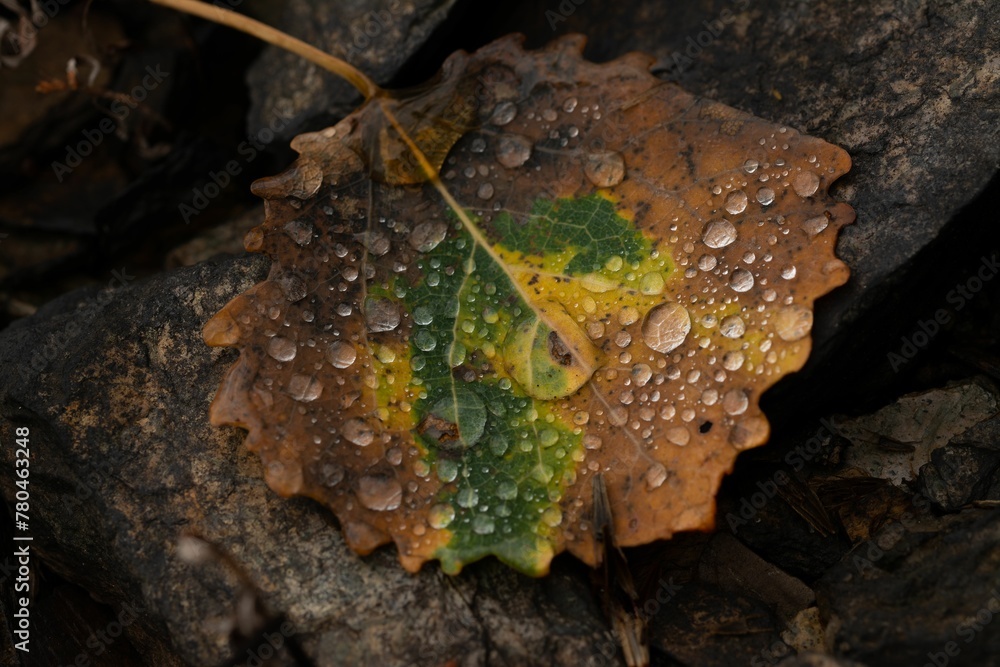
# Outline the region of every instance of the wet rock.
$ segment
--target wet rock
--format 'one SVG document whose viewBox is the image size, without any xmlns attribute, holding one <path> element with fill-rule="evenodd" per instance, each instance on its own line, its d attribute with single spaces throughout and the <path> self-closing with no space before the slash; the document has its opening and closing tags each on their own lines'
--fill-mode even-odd
<svg viewBox="0 0 1000 667">
<path fill-rule="evenodd" d="M 920 487 L 934 505 L 943 511 L 956 511 L 971 501 L 986 498 L 994 479 L 994 475 L 1000 466 L 1000 452 L 970 446 L 951 445 L 933 451 L 930 462 L 920 470 Z"/>
<path fill-rule="evenodd" d="M 385 85 L 422 45 L 447 16 L 456 0 L 378 0 L 371 2 L 356 0 L 294 0 L 284 3 L 282 16 L 276 27 L 352 64 L 380 85 Z M 249 130 L 254 135 L 268 127 L 285 141 L 301 132 L 307 123 L 313 129 L 331 124 L 357 107 L 361 99 L 356 90 L 344 81 L 297 56 L 275 47 L 267 47 L 250 70 L 247 77 L 252 101 L 248 119 Z"/>
<path fill-rule="evenodd" d="M 874 539 L 860 545 L 816 584 L 819 605 L 827 624 L 827 640 L 835 655 L 873 665 L 911 665 L 933 664 L 991 666 L 1000 664 L 1000 624 L 994 620 L 1000 606 L 996 575 L 1000 562 L 1000 514 L 994 511 L 970 510 L 932 522 L 895 522 Z"/>
<path fill-rule="evenodd" d="M 585 665 L 610 638 L 584 578 L 558 565 L 548 580 L 527 579 L 495 561 L 480 563 L 456 578 L 444 577 L 435 566 L 412 576 L 401 569 L 391 548 L 361 559 L 348 549 L 330 515 L 308 500 L 284 500 L 266 487 L 258 457 L 243 447 L 243 431 L 210 426 L 207 406 L 234 354 L 205 346 L 199 329 L 229 299 L 265 277 L 266 259 L 246 256 L 204 263 L 104 293 L 75 291 L 0 334 L 0 436 L 10 443 L 15 426 L 29 426 L 32 446 L 32 528 L 36 553 L 55 572 L 117 609 L 137 609 L 138 620 L 129 626 L 134 646 L 149 646 L 151 637 L 190 665 L 219 664 L 230 657 L 227 632 L 239 589 L 234 575 L 216 564 L 191 565 L 179 558 L 177 542 L 182 530 L 204 536 L 241 566 L 258 587 L 269 611 L 285 614 L 299 643 L 321 665 L 440 665 L 456 659 L 463 665 Z M 13 491 L 11 448 L 2 448 L 1 483 L 8 500 Z M 41 368 L 25 366 L 34 349 L 50 343 L 59 347 Z M 90 313 L 87 327 L 74 326 L 82 312 Z"/>
<path fill-rule="evenodd" d="M 772 608 L 781 620 L 787 623 L 814 601 L 814 594 L 802 581 L 788 574 L 761 558 L 732 536 L 720 532 L 710 543 L 702 555 L 699 571 L 701 581 L 713 584 L 727 591 L 751 594 Z"/>
<path fill-rule="evenodd" d="M 695 582 L 683 585 L 671 600 L 650 619 L 651 646 L 669 655 L 678 664 L 705 667 L 723 667 L 727 665 L 748 665 L 755 658 L 759 660 L 769 655 L 772 647 L 780 643 L 779 627 L 765 605 L 749 596 L 726 593 L 711 585 Z M 787 646 L 781 651 L 790 651 Z"/>
</svg>

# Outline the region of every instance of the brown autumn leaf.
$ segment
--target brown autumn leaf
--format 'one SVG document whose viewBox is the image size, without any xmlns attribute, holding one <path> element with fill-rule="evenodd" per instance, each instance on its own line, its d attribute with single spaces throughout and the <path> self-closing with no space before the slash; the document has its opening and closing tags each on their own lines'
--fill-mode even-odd
<svg viewBox="0 0 1000 667">
<path fill-rule="evenodd" d="M 247 248 L 273 258 L 270 278 L 235 299 L 205 325 L 206 342 L 242 351 L 212 403 L 212 422 L 247 428 L 247 446 L 261 455 L 269 485 L 280 494 L 314 497 L 337 513 L 349 544 L 361 554 L 394 540 L 404 567 L 416 571 L 427 559 L 439 559 L 447 573 L 490 554 L 531 575 L 545 574 L 554 555 L 565 549 L 593 566 L 601 556 L 592 523 L 594 475 L 606 483 L 616 545 L 630 546 L 714 526 L 714 493 L 739 452 L 765 442 L 769 427 L 757 404 L 762 391 L 804 364 L 809 352 L 813 301 L 847 279 L 847 267 L 833 255 L 837 231 L 854 218 L 851 207 L 830 200 L 828 186 L 850 168 L 845 151 L 684 91 L 649 74 L 650 58 L 634 53 L 600 66 L 583 60 L 581 37 L 564 38 L 537 52 L 523 52 L 518 37 L 507 37 L 471 54 L 453 54 L 436 83 L 401 99 L 378 96 L 333 128 L 297 137 L 292 146 L 302 155 L 287 172 L 254 185 L 266 201 L 266 222 L 247 236 Z"/>
</svg>

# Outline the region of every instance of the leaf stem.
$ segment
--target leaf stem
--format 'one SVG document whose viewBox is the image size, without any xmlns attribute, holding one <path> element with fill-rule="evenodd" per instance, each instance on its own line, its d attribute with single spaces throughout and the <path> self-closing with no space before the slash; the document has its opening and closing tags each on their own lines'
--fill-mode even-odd
<svg viewBox="0 0 1000 667">
<path fill-rule="evenodd" d="M 350 64 L 296 38 L 253 19 L 224 8 L 195 0 L 150 0 L 151 2 L 199 17 L 243 32 L 293 53 L 339 76 L 358 89 L 367 100 L 384 92 L 375 83 L 359 70 Z"/>
</svg>

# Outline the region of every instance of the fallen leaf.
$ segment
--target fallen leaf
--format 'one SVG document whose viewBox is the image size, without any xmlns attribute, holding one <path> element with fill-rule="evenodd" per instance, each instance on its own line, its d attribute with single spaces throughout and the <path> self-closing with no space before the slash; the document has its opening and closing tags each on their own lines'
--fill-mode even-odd
<svg viewBox="0 0 1000 667">
<path fill-rule="evenodd" d="M 280 494 L 312 496 L 336 512 L 350 547 L 363 554 L 394 540 L 404 567 L 415 572 L 427 559 L 439 559 L 446 573 L 490 554 L 530 575 L 546 574 L 552 556 L 566 549 L 593 566 L 596 557 L 592 478 L 603 476 L 612 514 L 614 544 L 627 547 L 713 526 L 715 489 L 739 452 L 765 442 L 769 427 L 757 404 L 762 391 L 803 364 L 809 352 L 813 300 L 845 281 L 849 271 L 833 254 L 837 231 L 854 218 L 851 207 L 831 201 L 827 187 L 850 168 L 845 151 L 684 91 L 649 74 L 651 58 L 634 53 L 600 66 L 583 60 L 581 37 L 564 38 L 539 51 L 524 52 L 517 37 L 507 37 L 474 53 L 452 55 L 435 84 L 400 101 L 376 97 L 334 127 L 297 137 L 292 145 L 301 155 L 288 171 L 253 186 L 266 200 L 266 221 L 247 235 L 246 248 L 272 256 L 270 278 L 236 298 L 206 324 L 205 339 L 210 345 L 239 347 L 241 353 L 212 402 L 211 421 L 248 429 L 247 446 L 261 455 L 268 484 Z M 440 169 L 440 181 L 426 182 L 427 168 Z"/>
</svg>

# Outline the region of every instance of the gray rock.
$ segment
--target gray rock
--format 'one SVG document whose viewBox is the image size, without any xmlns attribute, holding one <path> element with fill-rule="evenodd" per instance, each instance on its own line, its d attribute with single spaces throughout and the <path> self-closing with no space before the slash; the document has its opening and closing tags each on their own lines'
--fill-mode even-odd
<svg viewBox="0 0 1000 667">
<path fill-rule="evenodd" d="M 956 511 L 971 501 L 984 498 L 989 490 L 995 474 L 1000 465 L 1000 452 L 972 446 L 950 445 L 934 451 L 931 456 L 931 461 L 920 470 L 920 486 L 932 504 L 943 511 Z"/>
<path fill-rule="evenodd" d="M 199 333 L 205 320 L 231 298 L 265 277 L 267 260 L 243 256 L 183 269 L 107 292 L 75 292 L 55 302 L 0 334 L 0 405 L 3 442 L 11 442 L 16 426 L 31 428 L 32 531 L 37 555 L 61 575 L 111 605 L 138 609 L 139 620 L 128 628 L 132 641 L 148 655 L 176 655 L 191 665 L 218 664 L 229 657 L 226 619 L 231 618 L 239 588 L 232 574 L 214 563 L 190 566 L 179 557 L 176 543 L 182 531 L 195 531 L 232 557 L 256 583 L 270 612 L 286 614 L 295 636 L 319 665 L 440 665 L 456 659 L 460 665 L 587 665 L 601 658 L 599 648 L 612 642 L 584 577 L 568 573 L 565 559 L 545 581 L 523 577 L 496 562 L 479 563 L 453 579 L 432 566 L 413 576 L 401 569 L 391 548 L 361 559 L 348 549 L 330 515 L 309 500 L 280 498 L 266 487 L 258 457 L 242 447 L 243 432 L 208 424 L 208 405 L 235 353 L 205 346 Z M 12 448 L 0 451 L 0 482 L 9 502 L 14 491 Z M 56 346 L 48 360 L 35 369 L 25 363 L 39 346 Z"/>
<path fill-rule="evenodd" d="M 827 642 L 837 656 L 873 665 L 905 665 L 940 664 L 985 667 L 1000 665 L 1000 625 L 994 617 L 1000 608 L 997 572 L 1000 567 L 1000 513 L 984 510 L 968 510 L 930 525 L 925 522 L 892 522 L 877 538 L 859 545 L 817 583 L 817 598 L 827 625 Z M 940 656 L 935 664 L 930 655 Z"/>
<path fill-rule="evenodd" d="M 386 84 L 422 45 L 447 16 L 456 0 L 292 0 L 284 4 L 284 12 L 276 27 L 354 65 L 378 84 Z M 357 107 L 361 99 L 354 88 L 334 75 L 299 57 L 276 47 L 267 47 L 250 69 L 247 76 L 252 102 L 248 120 L 249 129 L 254 135 L 270 126 L 279 138 L 287 140 L 299 133 L 312 120 L 331 124 Z"/>
</svg>

